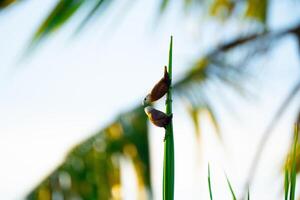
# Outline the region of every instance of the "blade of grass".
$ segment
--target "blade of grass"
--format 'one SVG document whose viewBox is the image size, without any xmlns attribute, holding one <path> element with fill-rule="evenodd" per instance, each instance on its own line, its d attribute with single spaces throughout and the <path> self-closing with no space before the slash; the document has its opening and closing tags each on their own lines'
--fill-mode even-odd
<svg viewBox="0 0 300 200">
<path fill-rule="evenodd" d="M 296 155 L 298 136 L 298 130 L 299 127 L 298 123 L 295 127 L 295 132 L 293 148 L 293 156 L 291 172 L 290 177 L 290 200 L 295 200 L 295 196 L 296 180 L 296 173 L 297 175 L 296 168 Z"/>
<path fill-rule="evenodd" d="M 164 158 L 163 177 L 163 200 L 173 200 L 174 198 L 174 149 L 173 128 L 173 121 L 171 118 L 171 122 L 167 125 L 165 132 L 164 151 Z M 169 90 L 167 94 L 166 105 L 166 114 L 171 116 L 172 112 L 172 53 L 173 39 L 172 35 L 170 40 L 169 59 L 168 72 L 171 83 Z"/>
<path fill-rule="evenodd" d="M 247 200 L 250 200 L 250 192 L 248 187 L 248 189 Z"/>
<path fill-rule="evenodd" d="M 232 199 L 234 200 L 238 200 L 236 198 L 236 196 L 234 192 L 231 184 L 226 174 L 226 178 L 228 185 L 228 186 L 232 195 Z"/>
<path fill-rule="evenodd" d="M 285 200 L 288 200 L 289 186 L 289 182 L 290 184 L 289 179 L 289 173 L 287 165 L 285 168 L 285 175 L 284 182 L 285 196 Z"/>
<path fill-rule="evenodd" d="M 211 185 L 210 172 L 210 166 L 208 163 L 208 183 L 210 198 L 210 200 L 213 200 L 212 191 Z"/>
</svg>

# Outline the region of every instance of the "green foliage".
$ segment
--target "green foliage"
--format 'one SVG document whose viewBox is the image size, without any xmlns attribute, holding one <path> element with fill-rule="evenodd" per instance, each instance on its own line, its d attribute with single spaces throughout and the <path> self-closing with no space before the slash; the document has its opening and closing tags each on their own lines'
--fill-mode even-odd
<svg viewBox="0 0 300 200">
<path fill-rule="evenodd" d="M 165 132 L 164 150 L 163 177 L 163 199 L 166 200 L 173 200 L 174 198 L 174 167 L 174 148 L 173 127 L 173 120 L 171 120 L 171 121 L 167 126 Z M 169 52 L 169 59 L 168 72 L 171 82 L 168 93 L 167 92 L 166 105 L 166 114 L 168 115 L 172 115 L 172 57 L 173 41 L 173 37 L 171 36 Z"/>
<path fill-rule="evenodd" d="M 36 46 L 43 39 L 49 36 L 50 34 L 59 29 L 64 25 L 71 19 L 75 18 L 75 14 L 83 7 L 89 8 L 89 10 L 79 24 L 79 25 L 75 31 L 77 33 L 82 30 L 85 26 L 97 13 L 101 14 L 115 1 L 111 0 L 91 0 L 87 1 L 81 0 L 58 0 L 57 4 L 41 24 L 32 39 L 29 49 Z M 196 4 L 201 5 L 196 7 L 200 9 L 208 7 L 209 12 L 211 16 L 216 16 L 224 20 L 231 16 L 241 19 L 241 13 L 244 9 L 240 9 L 245 3 L 244 1 L 224 0 L 205 0 L 201 1 L 197 0 L 182 0 L 183 6 L 185 8 L 189 7 Z M 246 3 L 246 11 L 244 15 L 248 18 L 251 18 L 263 23 L 266 23 L 267 10 L 268 6 L 268 0 L 247 0 Z M 21 2 L 21 0 L 0 0 L 0 9 L 5 8 L 15 2 Z M 168 0 L 161 0 L 159 9 L 161 13 L 165 12 L 169 6 L 171 2 Z M 192 9 L 188 10 L 192 12 Z"/>
<path fill-rule="evenodd" d="M 79 9 L 85 5 L 89 5 L 90 9 L 83 20 L 81 22 L 76 31 L 78 33 L 97 12 L 103 11 L 107 8 L 109 4 L 114 1 L 102 0 L 91 0 L 87 1 L 81 0 L 59 0 L 55 7 L 46 18 L 39 27 L 32 39 L 30 47 L 33 47 L 56 30 L 60 29 L 64 24 L 70 20 Z"/>
<path fill-rule="evenodd" d="M 235 6 L 235 2 L 231 0 L 214 0 L 210 8 L 210 14 L 213 16 L 217 16 L 223 19 L 224 19 L 228 18 L 231 14 Z"/>
<path fill-rule="evenodd" d="M 60 0 L 53 10 L 52 10 L 50 14 L 39 27 L 32 40 L 32 45 L 36 44 L 38 42 L 42 39 L 47 36 L 51 33 L 58 29 L 67 22 L 70 17 L 76 12 L 85 1 L 83 0 Z"/>
<path fill-rule="evenodd" d="M 27 199 L 34 200 L 54 199 L 54 195 L 59 195 L 66 199 L 78 198 L 90 200 L 97 199 L 119 199 L 121 186 L 120 179 L 120 158 L 126 158 L 133 164 L 138 180 L 139 188 L 151 191 L 150 172 L 150 163 L 147 124 L 147 120 L 142 107 L 138 108 L 119 116 L 117 120 L 92 137 L 75 147 L 67 156 L 64 162 L 52 173 L 36 188 L 27 196 Z"/>
<path fill-rule="evenodd" d="M 166 9 L 169 3 L 169 0 L 161 0 L 160 8 L 160 12 L 164 12 Z"/>
<path fill-rule="evenodd" d="M 250 192 L 248 188 L 247 199 L 248 200 L 250 200 Z"/>
<path fill-rule="evenodd" d="M 236 200 L 237 199 L 231 184 L 227 176 L 226 177 L 227 183 L 231 193 L 232 197 L 233 200 Z"/>
<path fill-rule="evenodd" d="M 209 190 L 210 200 L 213 200 L 212 191 L 211 183 L 210 172 L 210 167 L 208 163 L 208 186 Z"/>
<path fill-rule="evenodd" d="M 284 184 L 285 198 L 285 200 L 288 200 L 288 195 L 290 182 L 289 177 L 289 172 L 287 168 L 285 168 Z"/>
<path fill-rule="evenodd" d="M 180 81 L 174 84 L 174 93 L 181 97 L 186 106 L 187 111 L 194 125 L 196 134 L 199 137 L 201 132 L 199 123 L 201 123 L 201 117 L 209 117 L 210 120 L 215 129 L 217 135 L 221 140 L 221 131 L 219 126 L 219 122 L 217 114 L 213 108 L 211 100 L 215 97 L 209 96 L 210 92 L 209 93 L 208 83 L 212 87 L 216 86 L 219 84 L 229 87 L 236 91 L 243 90 L 241 82 L 242 79 L 245 79 L 245 71 L 241 70 L 238 70 L 235 66 L 223 64 L 217 61 L 209 56 L 206 56 L 199 59 Z M 222 95 L 217 93 L 221 100 Z"/>
<path fill-rule="evenodd" d="M 295 200 L 296 183 L 297 167 L 297 162 L 296 158 L 297 152 L 297 146 L 299 145 L 298 140 L 299 133 L 299 128 L 300 124 L 296 124 L 295 127 L 294 136 L 291 151 L 290 149 L 290 153 L 288 157 L 289 160 L 286 163 L 285 167 L 284 186 L 285 196 L 285 200 L 289 199 L 290 200 Z"/>
<path fill-rule="evenodd" d="M 0 10 L 5 8 L 11 5 L 12 5 L 12 4 L 17 2 L 17 0 L 0 0 Z"/>
<path fill-rule="evenodd" d="M 247 17 L 255 19 L 263 23 L 266 23 L 267 18 L 268 0 L 248 0 L 247 3 L 247 9 L 245 14 L 246 16 Z"/>
</svg>

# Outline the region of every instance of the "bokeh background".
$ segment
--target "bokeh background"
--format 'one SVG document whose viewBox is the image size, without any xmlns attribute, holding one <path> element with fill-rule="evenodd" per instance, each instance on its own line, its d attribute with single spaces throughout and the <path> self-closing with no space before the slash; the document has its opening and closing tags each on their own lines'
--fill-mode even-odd
<svg viewBox="0 0 300 200">
<path fill-rule="evenodd" d="M 175 168 L 175 199 L 209 199 L 207 183 L 207 167 L 210 162 L 211 177 L 215 199 L 231 199 L 225 176 L 227 174 L 237 195 L 242 198 L 254 160 L 258 167 L 252 178 L 250 192 L 253 199 L 283 199 L 283 168 L 292 140 L 294 123 L 299 113 L 299 80 L 300 2 L 296 0 L 193 0 L 177 1 L 157 0 L 153 1 L 65 0 L 33 0 L 21 1 L 1 0 L 0 5 L 0 164 L 0 191 L 1 199 L 134 199 L 161 199 L 162 182 L 163 144 L 164 131 L 149 124 L 141 104 L 144 97 L 156 81 L 160 79 L 168 59 L 168 49 L 170 34 L 174 37 L 173 57 Z M 260 159 L 255 160 L 255 156 L 264 135 L 269 135 Z M 161 102 L 154 106 L 162 110 L 165 103 Z"/>
</svg>

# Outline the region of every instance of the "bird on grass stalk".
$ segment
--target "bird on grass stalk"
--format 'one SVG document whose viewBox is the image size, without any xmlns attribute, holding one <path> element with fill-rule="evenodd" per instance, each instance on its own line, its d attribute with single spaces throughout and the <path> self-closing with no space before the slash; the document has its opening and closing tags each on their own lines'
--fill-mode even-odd
<svg viewBox="0 0 300 200">
<path fill-rule="evenodd" d="M 148 106 L 144 108 L 145 112 L 152 123 L 157 126 L 160 127 L 166 128 L 166 127 L 170 122 L 172 118 L 172 114 L 170 115 L 165 114 L 165 113 L 154 108 L 150 106 Z"/>
<path fill-rule="evenodd" d="M 169 75 L 167 71 L 167 67 L 165 65 L 164 70 L 164 75 L 159 82 L 157 82 L 149 94 L 145 97 L 143 101 L 143 105 L 146 106 L 150 105 L 154 102 L 161 98 L 168 92 L 171 82 Z"/>
</svg>

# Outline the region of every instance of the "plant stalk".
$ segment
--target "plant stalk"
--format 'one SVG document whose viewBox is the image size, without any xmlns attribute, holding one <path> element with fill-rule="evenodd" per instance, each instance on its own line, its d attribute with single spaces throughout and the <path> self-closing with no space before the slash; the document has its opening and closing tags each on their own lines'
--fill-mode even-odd
<svg viewBox="0 0 300 200">
<path fill-rule="evenodd" d="M 165 131 L 164 150 L 164 154 L 163 173 L 163 200 L 173 200 L 174 198 L 174 149 L 173 128 L 173 119 L 171 119 L 171 121 L 166 127 Z M 171 35 L 169 53 L 169 57 L 168 72 L 171 83 L 167 94 L 166 105 L 166 114 L 171 116 L 172 112 L 172 54 L 173 38 Z"/>
</svg>

